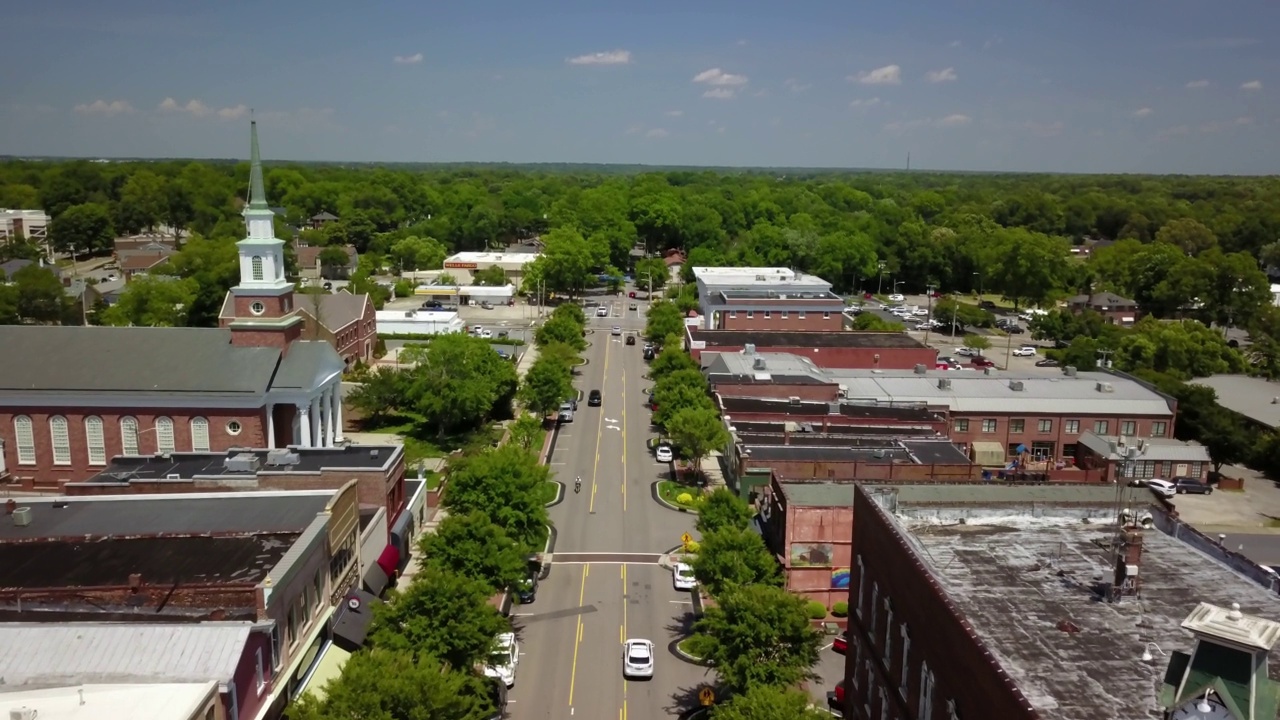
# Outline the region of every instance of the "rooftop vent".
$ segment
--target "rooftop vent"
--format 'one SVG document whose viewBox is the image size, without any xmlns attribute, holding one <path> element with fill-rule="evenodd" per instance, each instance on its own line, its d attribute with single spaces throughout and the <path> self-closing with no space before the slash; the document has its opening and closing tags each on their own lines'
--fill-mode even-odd
<svg viewBox="0 0 1280 720">
<path fill-rule="evenodd" d="M 410 319 L 414 318 L 416 312 L 412 311 L 407 311 L 404 313 L 404 317 Z"/>
<path fill-rule="evenodd" d="M 1096 390 L 1101 393 L 1114 393 L 1114 386 L 1109 382 L 1098 382 L 1096 385 Z"/>
<path fill-rule="evenodd" d="M 887 452 L 883 449 L 877 449 L 873 451 L 873 457 L 879 459 L 883 459 Z"/>
<path fill-rule="evenodd" d="M 766 369 L 766 360 L 762 357 L 755 357 L 753 364 L 753 368 L 757 370 L 762 370 Z"/>
<path fill-rule="evenodd" d="M 926 374 L 927 370 L 926 366 L 923 364 L 916 364 L 914 367 L 914 373 L 918 375 L 922 375 Z"/>
<path fill-rule="evenodd" d="M 1009 382 L 1009 388 L 1013 391 L 1024 391 L 1024 385 L 1023 381 L 1014 380 Z"/>
<path fill-rule="evenodd" d="M 951 378 L 939 378 L 937 384 L 938 389 L 943 390 L 951 390 L 952 386 Z"/>
<path fill-rule="evenodd" d="M 984 367 L 983 370 L 984 375 L 989 376 L 993 375 L 993 368 L 991 367 Z"/>
<path fill-rule="evenodd" d="M 790 396 L 788 399 L 789 404 L 797 406 L 800 405 L 801 399 L 797 396 Z"/>
<path fill-rule="evenodd" d="M 24 527 L 29 526 L 31 522 L 31 507 L 19 507 L 13 510 L 12 515 L 15 526 Z"/>
<path fill-rule="evenodd" d="M 756 350 L 755 344 L 749 343 L 744 345 L 743 352 L 749 355 L 755 354 Z"/>
<path fill-rule="evenodd" d="M 17 708 L 12 708 L 9 714 L 10 720 L 35 720 L 37 717 L 37 710 L 25 706 Z"/>
<path fill-rule="evenodd" d="M 269 466 L 289 466 L 298 464 L 300 460 L 299 454 L 288 449 L 275 449 L 268 452 L 266 463 Z"/>
<path fill-rule="evenodd" d="M 253 453 L 241 452 L 226 458 L 224 466 L 227 472 L 236 473 L 252 473 L 257 471 L 259 467 L 259 460 L 257 455 Z"/>
<path fill-rule="evenodd" d="M 1068 377 L 1075 377 L 1077 374 L 1077 368 L 1074 366 L 1066 366 L 1063 370 L 1064 374 Z"/>
</svg>

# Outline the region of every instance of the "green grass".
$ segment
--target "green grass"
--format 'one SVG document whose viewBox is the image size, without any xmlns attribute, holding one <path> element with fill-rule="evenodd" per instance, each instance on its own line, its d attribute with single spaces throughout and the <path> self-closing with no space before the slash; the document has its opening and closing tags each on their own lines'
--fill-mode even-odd
<svg viewBox="0 0 1280 720">
<path fill-rule="evenodd" d="M 433 491 L 439 488 L 439 486 L 442 481 L 444 476 L 443 473 L 433 471 L 426 474 L 425 478 L 428 491 Z"/>
<path fill-rule="evenodd" d="M 559 484 L 557 483 L 548 481 L 544 483 L 539 490 L 541 502 L 545 504 L 549 503 L 555 500 L 559 491 Z"/>
<path fill-rule="evenodd" d="M 443 457 L 455 450 L 471 451 L 490 445 L 500 437 L 499 430 L 493 425 L 468 433 L 457 435 L 447 435 L 440 439 L 422 428 L 421 417 L 413 413 L 391 414 L 378 423 L 364 422 L 360 428 L 362 432 L 371 432 L 393 434 L 400 436 L 403 440 L 406 465 L 411 467 L 423 459 Z"/>
<path fill-rule="evenodd" d="M 702 491 L 695 487 L 686 486 L 670 480 L 666 480 L 659 483 L 659 495 L 666 501 L 675 506 L 693 510 L 697 509 L 696 502 Z M 679 502 L 676 498 L 683 493 L 688 493 L 694 497 L 695 504 L 687 504 Z"/>
<path fill-rule="evenodd" d="M 690 651 L 689 648 L 689 643 L 695 639 L 695 636 L 691 636 L 678 641 L 677 646 L 680 651 L 694 658 L 701 659 L 697 654 Z"/>
</svg>

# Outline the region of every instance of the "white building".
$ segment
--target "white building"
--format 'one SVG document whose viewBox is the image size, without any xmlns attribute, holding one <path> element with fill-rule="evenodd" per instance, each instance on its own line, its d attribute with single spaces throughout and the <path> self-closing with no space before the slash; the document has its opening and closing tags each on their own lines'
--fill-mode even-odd
<svg viewBox="0 0 1280 720">
<path fill-rule="evenodd" d="M 1273 305 L 1280 307 L 1280 284 L 1270 284 L 1270 291 L 1272 295 L 1273 301 Z"/>
<path fill-rule="evenodd" d="M 485 301 L 495 304 L 508 304 L 514 297 L 516 290 L 514 285 L 509 284 L 504 286 L 448 285 L 419 285 L 415 290 L 415 295 L 447 302 L 455 302 L 462 305 L 469 304 L 478 304 Z"/>
<path fill-rule="evenodd" d="M 47 229 L 51 218 L 42 210 L 6 209 L 0 209 L 0 243 L 5 243 L 20 235 L 25 238 L 47 248 Z"/>
<path fill-rule="evenodd" d="M 382 310 L 375 313 L 377 335 L 430 335 L 460 333 L 465 330 L 465 324 L 456 312 L 446 312 L 426 310 Z"/>
<path fill-rule="evenodd" d="M 468 252 L 467 252 L 460 252 L 444 260 L 443 269 L 461 285 L 468 285 L 473 281 L 474 273 L 495 266 L 504 271 L 510 284 L 518 287 L 523 279 L 525 266 L 540 257 L 539 253 Z"/>
</svg>

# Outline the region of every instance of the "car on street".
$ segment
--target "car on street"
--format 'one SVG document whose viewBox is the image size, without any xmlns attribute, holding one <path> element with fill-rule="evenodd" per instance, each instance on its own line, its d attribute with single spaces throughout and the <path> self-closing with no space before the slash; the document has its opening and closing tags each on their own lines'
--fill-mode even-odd
<svg viewBox="0 0 1280 720">
<path fill-rule="evenodd" d="M 519 646 L 514 633 L 509 632 L 499 634 L 496 639 L 488 661 L 484 668 L 485 676 L 500 679 L 509 689 L 515 685 L 516 670 L 519 662 Z"/>
<path fill-rule="evenodd" d="M 895 293 L 888 296 L 888 299 L 892 302 L 905 302 L 905 297 L 901 294 Z"/>
<path fill-rule="evenodd" d="M 1033 357 L 1037 355 L 1037 349 L 1033 346 L 1024 345 L 1012 351 L 1012 355 L 1018 357 Z"/>
<path fill-rule="evenodd" d="M 962 367 L 960 362 L 954 358 L 949 356 L 942 356 L 937 359 L 936 364 L 940 366 L 944 366 L 953 370 L 957 370 Z"/>
<path fill-rule="evenodd" d="M 844 654 L 847 652 L 848 642 L 848 632 L 846 629 L 833 639 L 832 648 L 836 653 Z"/>
<path fill-rule="evenodd" d="M 597 310 L 597 317 L 607 317 L 609 312 L 608 307 L 601 305 Z"/>
<path fill-rule="evenodd" d="M 629 308 L 629 310 L 634 311 L 638 310 L 637 309 L 637 303 L 632 302 L 634 303 L 630 303 Z"/>
<path fill-rule="evenodd" d="M 623 661 L 623 674 L 625 678 L 653 678 L 655 659 L 654 654 L 654 643 L 645 639 L 627 639 L 624 644 Z"/>
<path fill-rule="evenodd" d="M 487 310 L 492 310 L 494 305 L 488 301 L 483 301 L 480 305 L 481 308 Z"/>
<path fill-rule="evenodd" d="M 1176 494 L 1176 490 L 1174 484 L 1168 481 L 1161 479 L 1149 479 L 1142 483 L 1154 493 L 1167 499 L 1172 497 Z"/>
<path fill-rule="evenodd" d="M 532 604 L 536 598 L 537 588 L 539 581 L 539 569 L 536 562 L 530 562 L 526 568 L 525 575 L 519 582 L 516 587 L 517 595 L 521 604 Z"/>
<path fill-rule="evenodd" d="M 477 324 L 471 327 L 470 331 L 473 335 L 477 335 L 484 330 L 483 325 Z"/>
<path fill-rule="evenodd" d="M 558 413 L 557 420 L 561 423 L 572 423 L 574 420 L 574 413 L 573 404 L 566 402 L 561 404 Z"/>
<path fill-rule="evenodd" d="M 675 590 L 684 591 L 696 589 L 697 584 L 692 567 L 685 563 L 677 563 L 673 570 L 673 582 Z"/>
<path fill-rule="evenodd" d="M 628 295 L 628 297 L 633 299 L 637 297 L 637 293 L 634 291 L 630 291 Z"/>
<path fill-rule="evenodd" d="M 674 454 L 670 445 L 664 444 L 659 444 L 655 450 L 655 458 L 657 462 L 664 463 L 671 463 L 674 459 Z"/>
<path fill-rule="evenodd" d="M 602 392 L 598 389 L 594 389 L 590 391 L 588 398 L 588 406 L 600 406 L 602 403 Z"/>
<path fill-rule="evenodd" d="M 889 305 L 885 303 L 881 303 L 878 305 L 878 309 L 882 311 L 886 311 L 890 309 L 890 305 Z"/>
<path fill-rule="evenodd" d="M 1059 367 L 1060 365 L 1059 361 L 1049 358 L 1045 358 L 1036 362 L 1035 365 L 1037 367 Z"/>
<path fill-rule="evenodd" d="M 982 355 L 977 355 L 970 358 L 970 363 L 973 367 L 980 368 L 995 368 L 995 363 Z"/>
<path fill-rule="evenodd" d="M 621 336 L 622 331 L 620 326 L 614 325 L 611 330 L 611 336 Z"/>
<path fill-rule="evenodd" d="M 627 336 L 625 342 L 626 345 L 636 345 L 636 336 L 633 334 Z"/>
<path fill-rule="evenodd" d="M 1016 335 L 1024 334 L 1024 329 L 1020 326 L 1015 324 L 1007 325 L 1003 328 L 1005 332 L 1009 334 Z"/>
<path fill-rule="evenodd" d="M 963 346 L 955 349 L 954 354 L 959 356 L 970 357 L 979 355 L 979 351 L 975 350 L 971 348 Z"/>
<path fill-rule="evenodd" d="M 1212 494 L 1213 490 L 1212 486 L 1197 479 L 1188 477 L 1176 477 L 1172 479 L 1172 483 L 1177 494 Z"/>
<path fill-rule="evenodd" d="M 912 312 L 913 315 L 919 317 L 926 317 L 929 315 L 929 311 L 925 308 L 921 308 L 917 307 Z"/>
<path fill-rule="evenodd" d="M 487 329 L 483 329 L 485 330 L 481 330 L 478 336 L 483 339 L 493 339 L 493 332 Z"/>
</svg>

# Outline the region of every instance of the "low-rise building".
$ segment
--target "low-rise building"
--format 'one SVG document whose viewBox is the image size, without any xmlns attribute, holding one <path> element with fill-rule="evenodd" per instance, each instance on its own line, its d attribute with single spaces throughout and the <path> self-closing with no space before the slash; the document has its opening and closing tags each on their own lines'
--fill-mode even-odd
<svg viewBox="0 0 1280 720">
<path fill-rule="evenodd" d="M 1211 388 L 1215 391 L 1218 404 L 1248 420 L 1261 429 L 1268 430 L 1280 429 L 1280 383 L 1263 378 L 1244 375 L 1221 374 L 1192 380 L 1191 383 Z"/>
<path fill-rule="evenodd" d="M 1074 314 L 1079 314 L 1087 310 L 1094 312 L 1102 316 L 1109 323 L 1128 326 L 1133 324 L 1139 319 L 1140 315 L 1138 304 L 1134 301 L 1109 292 L 1099 292 L 1097 293 L 1077 295 L 1067 300 L 1069 310 Z"/>
<path fill-rule="evenodd" d="M 735 477 L 779 475 L 790 480 L 837 480 L 852 481 L 877 480 L 903 482 L 973 482 L 981 479 L 981 469 L 959 448 L 945 439 L 898 439 L 837 435 L 791 436 L 789 444 L 775 444 L 779 439 L 746 435 L 738 438 L 730 452 L 730 472 Z"/>
<path fill-rule="evenodd" d="M 475 273 L 493 267 L 498 267 L 504 272 L 510 284 L 519 287 L 523 279 L 526 266 L 541 256 L 538 252 L 459 252 L 445 259 L 442 267 L 460 285 L 470 285 L 473 281 Z"/>
<path fill-rule="evenodd" d="M 295 297 L 297 313 L 304 318 L 303 337 L 323 340 L 329 343 L 342 358 L 347 369 L 351 369 L 357 362 L 372 363 L 377 339 L 376 309 L 367 294 L 353 294 L 344 289 L 334 293 L 301 293 Z"/>
<path fill-rule="evenodd" d="M 726 353 L 780 353 L 806 357 L 818 368 L 873 369 L 911 369 L 920 364 L 933 367 L 937 359 L 937 351 L 902 332 L 814 331 L 767 331 L 708 330 L 689 324 L 686 328 L 686 346 L 694 360 L 702 364 L 703 354 Z"/>
<path fill-rule="evenodd" d="M 1182 441 L 1171 438 L 1143 438 L 1135 439 L 1112 435 L 1100 435 L 1091 431 L 1080 434 L 1075 465 L 1090 475 L 1096 474 L 1102 482 L 1123 483 L 1135 480 L 1185 478 L 1207 482 L 1213 464 L 1207 448 L 1199 443 Z"/>
<path fill-rule="evenodd" d="M 339 221 L 338 216 L 323 210 L 308 219 L 308 226 L 312 229 L 320 229 L 332 223 Z"/>
<path fill-rule="evenodd" d="M 848 601 L 849 576 L 852 554 L 853 499 L 855 488 L 854 483 L 814 482 L 786 482 L 775 476 L 759 506 L 761 527 L 766 543 L 775 554 L 783 568 L 788 590 L 820 603 L 830 609 L 836 602 Z"/>
<path fill-rule="evenodd" d="M 415 296 L 429 301 L 434 300 L 444 304 L 477 305 L 486 302 L 496 305 L 507 305 L 512 303 L 516 292 L 516 286 L 509 284 L 497 286 L 426 284 L 417 286 L 414 291 Z"/>
<path fill-rule="evenodd" d="M 831 284 L 821 278 L 784 268 L 722 267 L 695 267 L 693 272 L 698 288 L 700 325 L 707 330 L 736 330 L 805 331 L 828 332 L 844 330 L 844 299 L 831 292 Z"/>
<path fill-rule="evenodd" d="M 126 283 L 138 275 L 147 273 L 167 262 L 176 251 L 167 249 L 151 250 L 141 250 L 121 253 L 122 256 L 118 262 L 119 269 Z"/>
<path fill-rule="evenodd" d="M 218 682 L 189 682 L 185 683 L 151 682 L 146 683 L 106 682 L 99 684 L 86 683 L 67 685 L 65 680 L 53 680 L 59 685 L 40 689 L 6 690 L 0 697 L 11 706 L 11 718 L 50 720 L 136 720 L 142 716 L 150 720 L 228 720 L 227 707 L 221 700 Z"/>
<path fill-rule="evenodd" d="M 52 252 L 47 243 L 47 231 L 51 220 L 49 215 L 42 210 L 36 209 L 0 209 L 0 244 L 9 242 L 19 237 L 25 238 L 48 250 L 52 261 Z"/>
<path fill-rule="evenodd" d="M 295 251 L 299 277 L 309 280 L 329 279 L 346 279 L 357 270 L 359 259 L 359 255 L 355 247 L 350 245 L 337 246 L 345 253 L 346 261 L 340 265 L 323 266 L 320 257 L 328 246 L 316 246 L 302 245 L 295 247 Z"/>
<path fill-rule="evenodd" d="M 845 718 L 908 720 L 923 718 L 998 718 L 1005 720 L 1129 720 L 1133 718 L 1273 718 L 1277 717 L 1280 624 L 1268 619 L 1280 613 L 1276 576 L 1179 523 L 1151 501 L 1146 489 L 1100 486 L 917 486 L 855 487 L 847 653 L 840 691 Z"/>
<path fill-rule="evenodd" d="M 376 335 L 433 335 L 465 332 L 466 325 L 457 312 L 429 310 L 380 310 L 375 313 Z"/>
</svg>

